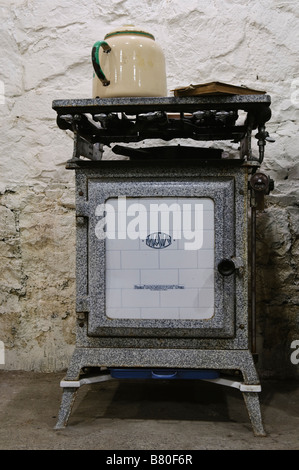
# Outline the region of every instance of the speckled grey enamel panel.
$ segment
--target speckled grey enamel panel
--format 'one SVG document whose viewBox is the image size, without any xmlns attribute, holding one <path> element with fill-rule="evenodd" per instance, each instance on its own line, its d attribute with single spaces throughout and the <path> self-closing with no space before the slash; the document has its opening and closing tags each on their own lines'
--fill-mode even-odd
<svg viewBox="0 0 299 470">
<path fill-rule="evenodd" d="M 125 171 L 116 165 L 106 169 L 104 164 L 100 170 L 80 170 L 77 175 L 78 189 L 80 186 L 82 196 L 78 198 L 77 210 L 78 218 L 77 294 L 77 311 L 88 311 L 88 336 L 152 337 L 171 338 L 210 338 L 214 337 L 229 338 L 235 335 L 236 323 L 246 323 L 245 311 L 247 304 L 247 290 L 244 283 L 245 269 L 242 276 L 236 275 L 224 277 L 218 273 L 216 266 L 222 258 L 239 257 L 244 260 L 247 236 L 244 230 L 244 190 L 244 177 L 243 172 L 230 169 L 220 171 L 214 168 L 178 169 L 156 169 L 127 167 Z M 110 198 L 126 195 L 132 197 L 206 197 L 214 199 L 215 209 L 215 313 L 211 318 L 203 320 L 146 319 L 110 318 L 106 316 L 105 293 L 106 286 L 105 269 L 106 255 L 105 240 L 99 240 L 95 235 L 95 229 L 99 218 L 95 216 L 97 206 Z"/>
</svg>

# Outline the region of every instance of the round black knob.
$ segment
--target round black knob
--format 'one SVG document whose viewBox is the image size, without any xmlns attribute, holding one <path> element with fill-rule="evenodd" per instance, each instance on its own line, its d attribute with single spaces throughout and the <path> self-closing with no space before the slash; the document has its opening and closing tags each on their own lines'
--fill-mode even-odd
<svg viewBox="0 0 299 470">
<path fill-rule="evenodd" d="M 225 276 L 229 276 L 233 274 L 236 268 L 235 264 L 234 263 L 231 259 L 223 259 L 219 262 L 218 266 L 218 270 L 221 275 Z"/>
<path fill-rule="evenodd" d="M 270 180 L 268 176 L 262 173 L 255 173 L 251 178 L 250 183 L 253 190 L 257 191 L 266 193 L 269 187 L 269 180 Z"/>
</svg>

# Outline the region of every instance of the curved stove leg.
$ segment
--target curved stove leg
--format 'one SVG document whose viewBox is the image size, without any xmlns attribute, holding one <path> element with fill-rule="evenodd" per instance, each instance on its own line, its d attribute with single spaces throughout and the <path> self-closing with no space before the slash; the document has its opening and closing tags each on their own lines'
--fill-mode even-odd
<svg viewBox="0 0 299 470">
<path fill-rule="evenodd" d="M 55 429 L 61 429 L 67 426 L 68 420 L 71 413 L 74 402 L 77 394 L 78 388 L 68 387 L 67 387 L 63 389 L 63 392 L 61 404 L 59 412 L 58 419 L 56 424 Z"/>
<path fill-rule="evenodd" d="M 260 405 L 259 396 L 259 392 L 242 392 L 245 403 L 248 413 L 252 426 L 254 434 L 259 437 L 266 436 L 266 432 L 265 432 L 262 420 Z"/>
</svg>

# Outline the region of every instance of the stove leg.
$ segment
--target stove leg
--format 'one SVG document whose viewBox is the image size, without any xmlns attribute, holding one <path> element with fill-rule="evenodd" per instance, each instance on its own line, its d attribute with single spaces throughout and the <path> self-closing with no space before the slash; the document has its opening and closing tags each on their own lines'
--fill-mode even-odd
<svg viewBox="0 0 299 470">
<path fill-rule="evenodd" d="M 259 398 L 259 394 L 256 392 L 242 392 L 245 403 L 248 413 L 252 426 L 254 434 L 259 437 L 266 436 L 263 425 L 262 420 L 260 405 Z"/>
<path fill-rule="evenodd" d="M 56 424 L 55 429 L 61 429 L 67 426 L 68 420 L 71 413 L 74 402 L 77 394 L 78 389 L 77 387 L 75 388 L 67 387 L 63 389 L 63 392 L 61 404 L 59 412 L 58 419 Z"/>
</svg>

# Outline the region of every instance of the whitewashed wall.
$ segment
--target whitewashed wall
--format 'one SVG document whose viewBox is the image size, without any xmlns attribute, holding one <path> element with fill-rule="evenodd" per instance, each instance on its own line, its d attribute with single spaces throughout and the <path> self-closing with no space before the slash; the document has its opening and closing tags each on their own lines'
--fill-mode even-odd
<svg viewBox="0 0 299 470">
<path fill-rule="evenodd" d="M 51 106 L 53 99 L 91 97 L 91 67 L 90 54 L 93 43 L 115 27 L 125 24 L 137 25 L 153 33 L 164 50 L 166 59 L 169 96 L 173 87 L 214 80 L 218 80 L 266 90 L 272 97 L 272 119 L 266 128 L 277 142 L 267 145 L 265 161 L 262 168 L 275 180 L 275 190 L 269 199 L 268 208 L 258 217 L 258 261 L 261 268 L 258 281 L 258 347 L 260 355 L 259 367 L 263 375 L 297 375 L 299 366 L 291 364 L 291 341 L 299 339 L 298 286 L 299 225 L 298 206 L 299 143 L 298 138 L 299 77 L 298 67 L 299 28 L 297 0 L 145 0 L 0 0 L 1 29 L 0 34 L 0 116 L 1 122 L 0 145 L 1 156 L 0 161 L 0 339 L 5 345 L 5 368 L 44 371 L 60 370 L 66 367 L 75 342 L 74 330 L 75 260 L 74 199 L 74 173 L 65 169 L 65 163 L 72 155 L 72 135 L 62 131 L 56 126 L 56 115 Z"/>
</svg>

